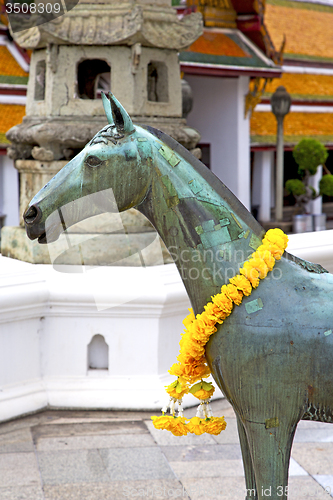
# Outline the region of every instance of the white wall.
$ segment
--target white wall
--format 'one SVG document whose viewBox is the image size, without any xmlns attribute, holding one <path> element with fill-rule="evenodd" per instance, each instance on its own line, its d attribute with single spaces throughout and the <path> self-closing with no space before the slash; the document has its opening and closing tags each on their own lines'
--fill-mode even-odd
<svg viewBox="0 0 333 500">
<path fill-rule="evenodd" d="M 249 118 L 244 119 L 244 98 L 248 91 L 249 77 L 225 78 L 186 75 L 185 78 L 191 86 L 193 94 L 193 108 L 187 119 L 188 125 L 197 129 L 201 135 L 201 143 L 211 143 L 211 169 L 248 209 L 250 208 L 250 141 Z"/>
<path fill-rule="evenodd" d="M 74 269 L 81 272 L 58 272 L 50 265 L 35 265 L 0 256 L 0 421 L 47 407 L 85 408 L 143 409 L 154 408 L 159 411 L 169 399 L 163 387 L 175 379 L 167 372 L 178 356 L 180 335 L 184 328 L 182 322 L 188 313 L 189 301 L 175 265 L 148 267 L 102 267 L 86 271 L 79 265 Z M 95 335 L 102 335 L 108 345 L 108 370 L 88 370 L 88 346 Z M 186 404 L 195 405 L 196 400 L 190 395 Z M 217 398 L 222 394 L 217 390 Z"/>
<path fill-rule="evenodd" d="M 19 173 L 15 168 L 12 160 L 5 155 L 0 155 L 0 213 L 7 215 L 4 221 L 4 225 L 11 226 L 19 226 Z"/>
</svg>

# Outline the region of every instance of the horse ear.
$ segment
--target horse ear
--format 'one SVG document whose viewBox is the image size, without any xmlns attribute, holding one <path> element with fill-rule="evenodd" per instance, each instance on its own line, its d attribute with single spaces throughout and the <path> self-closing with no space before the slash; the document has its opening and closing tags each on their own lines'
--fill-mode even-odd
<svg viewBox="0 0 333 500">
<path fill-rule="evenodd" d="M 109 100 L 111 105 L 111 109 L 114 123 L 117 128 L 121 130 L 125 133 L 130 133 L 134 130 L 134 126 L 130 117 L 126 111 L 120 103 L 114 96 L 110 91 L 107 96 Z"/>
<path fill-rule="evenodd" d="M 101 92 L 104 110 L 106 114 L 107 119 L 109 124 L 114 124 L 113 116 L 111 106 L 110 99 L 109 101 L 108 95 L 107 97 L 103 91 Z"/>
</svg>

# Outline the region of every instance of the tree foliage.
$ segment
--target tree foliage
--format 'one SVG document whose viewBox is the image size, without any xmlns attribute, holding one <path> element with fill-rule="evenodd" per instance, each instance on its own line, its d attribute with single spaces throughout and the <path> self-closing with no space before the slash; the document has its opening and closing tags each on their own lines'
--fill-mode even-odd
<svg viewBox="0 0 333 500">
<path fill-rule="evenodd" d="M 286 190 L 294 196 L 296 200 L 296 205 L 300 207 L 305 214 L 306 210 L 306 206 L 310 201 L 315 199 L 320 196 L 325 195 L 333 196 L 333 175 L 325 175 L 321 180 L 319 186 L 319 193 L 309 183 L 310 176 L 315 175 L 319 165 L 323 165 L 328 157 L 328 153 L 324 145 L 314 139 L 302 139 L 295 147 L 293 151 L 293 156 L 299 168 L 298 171 L 301 179 L 290 179 L 285 183 Z"/>
<path fill-rule="evenodd" d="M 310 175 L 315 175 L 317 171 L 318 166 L 324 164 L 328 156 L 328 153 L 324 145 L 315 139 L 302 139 L 295 147 L 293 151 L 293 156 L 295 160 L 299 167 L 300 175 L 304 174 L 307 169 Z"/>
<path fill-rule="evenodd" d="M 285 186 L 288 193 L 298 196 L 299 196 L 306 193 L 306 189 L 304 184 L 303 184 L 302 180 L 298 179 L 291 179 L 286 182 Z"/>
<path fill-rule="evenodd" d="M 320 181 L 319 186 L 321 196 L 322 195 L 333 196 L 333 175 L 324 175 Z"/>
</svg>

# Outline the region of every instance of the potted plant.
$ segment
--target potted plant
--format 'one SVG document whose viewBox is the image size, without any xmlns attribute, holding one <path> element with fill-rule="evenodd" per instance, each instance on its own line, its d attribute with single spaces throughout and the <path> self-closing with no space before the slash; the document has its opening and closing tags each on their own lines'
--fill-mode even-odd
<svg viewBox="0 0 333 500">
<path fill-rule="evenodd" d="M 302 139 L 295 147 L 293 151 L 293 156 L 298 166 L 298 173 L 301 178 L 288 180 L 285 185 L 287 191 L 295 197 L 296 205 L 303 216 L 302 220 L 305 224 L 307 209 L 307 204 L 311 201 L 323 195 L 333 196 L 333 176 L 325 166 L 325 162 L 328 156 L 328 152 L 324 145 L 317 140 L 313 139 Z M 310 184 L 310 178 L 317 173 L 318 168 L 321 164 L 324 168 L 325 174 L 319 182 L 318 191 Z M 312 216 L 308 215 L 311 222 L 307 229 L 302 230 L 312 230 Z M 294 222 L 301 217 L 296 215 L 294 218 Z M 303 231 L 296 228 L 296 232 L 301 232 Z"/>
</svg>

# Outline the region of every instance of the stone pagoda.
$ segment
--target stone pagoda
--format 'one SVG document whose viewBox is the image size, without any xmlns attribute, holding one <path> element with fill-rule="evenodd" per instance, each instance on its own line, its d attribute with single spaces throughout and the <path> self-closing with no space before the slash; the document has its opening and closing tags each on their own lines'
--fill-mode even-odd
<svg viewBox="0 0 333 500">
<path fill-rule="evenodd" d="M 111 90 L 129 113 L 135 123 L 148 124 L 164 131 L 190 150 L 194 150 L 200 137 L 197 131 L 187 126 L 182 114 L 182 97 L 178 53 L 196 40 L 202 32 L 202 19 L 200 13 L 193 13 L 179 20 L 170 0 L 132 0 L 121 2 L 117 0 L 81 0 L 75 8 L 51 22 L 14 34 L 15 41 L 23 48 L 32 50 L 27 96 L 26 115 L 21 124 L 12 128 L 6 135 L 11 142 L 8 152 L 20 174 L 20 210 L 22 214 L 30 200 L 48 180 L 54 176 L 106 123 L 100 92 Z M 84 241 L 86 248 L 84 264 L 112 264 L 133 253 L 135 249 L 146 248 L 154 233 L 148 222 L 137 211 L 122 216 L 123 231 L 119 229 L 119 220 L 115 225 L 110 218 L 83 222 L 70 229 L 75 246 Z M 24 228 L 5 227 L 2 232 L 2 253 L 7 256 L 35 263 L 48 263 L 52 261 L 47 247 L 26 239 Z M 113 237 L 112 245 L 128 248 L 122 256 L 116 253 L 110 258 L 98 247 L 93 236 L 101 233 Z M 68 252 L 59 249 L 58 263 L 65 264 L 77 263 L 77 252 Z M 153 257 L 148 259 L 148 264 L 154 264 Z"/>
</svg>

